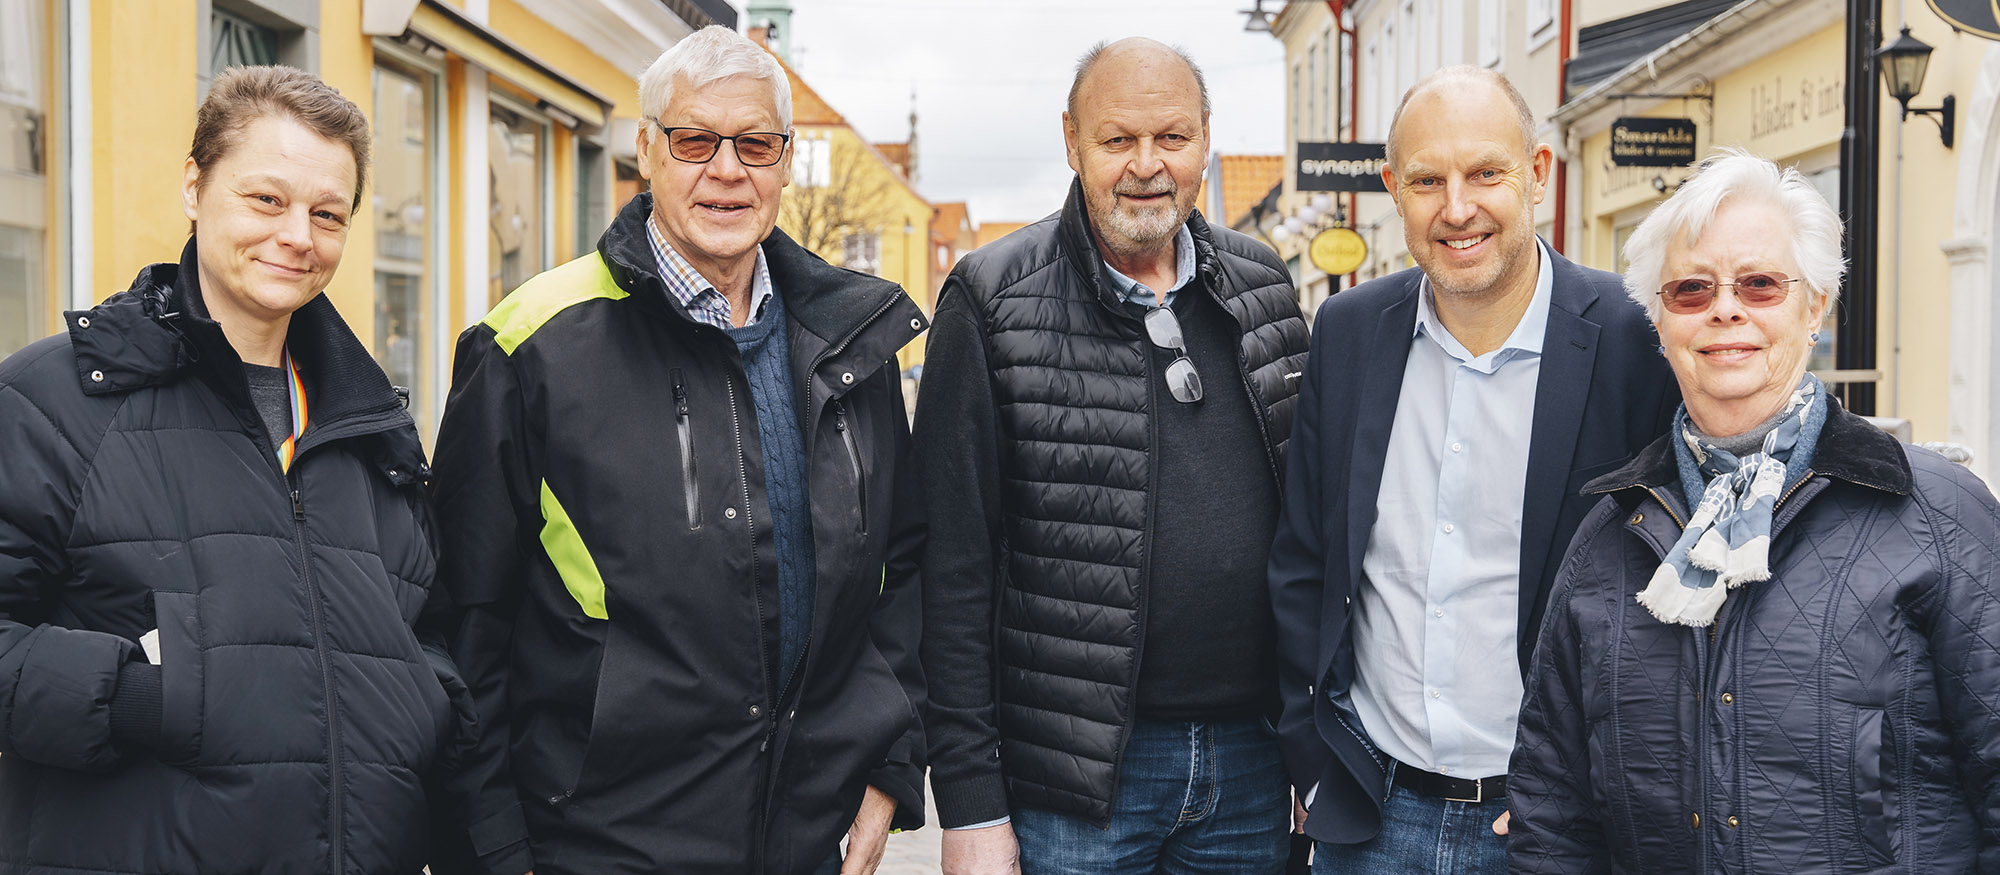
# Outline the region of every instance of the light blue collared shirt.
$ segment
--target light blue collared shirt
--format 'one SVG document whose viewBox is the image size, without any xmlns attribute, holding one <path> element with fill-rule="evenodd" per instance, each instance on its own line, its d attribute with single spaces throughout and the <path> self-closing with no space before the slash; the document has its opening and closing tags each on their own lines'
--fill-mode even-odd
<svg viewBox="0 0 2000 875">
<path fill-rule="evenodd" d="M 1502 347 L 1475 357 L 1443 326 L 1435 311 L 1427 278 L 1420 287 L 1417 317 L 1394 418 L 1377 503 L 1377 517 L 1362 564 L 1364 579 L 1355 596 L 1353 633 L 1358 672 L 1349 695 L 1365 729 L 1385 754 L 1424 770 L 1471 779 L 1507 774 L 1523 687 L 1517 647 L 1520 539 L 1533 414 L 1552 291 L 1552 265 L 1538 239 L 1538 272 L 1532 299 Z"/>
<path fill-rule="evenodd" d="M 1105 265 L 1113 281 L 1117 284 L 1121 300 L 1130 303 L 1138 303 L 1148 307 L 1171 305 L 1180 289 L 1186 286 L 1194 277 L 1196 270 L 1194 240 L 1184 222 L 1177 231 L 1173 242 L 1176 259 L 1176 282 L 1162 295 L 1156 295 L 1154 290 L 1121 273 L 1106 260 Z"/>
</svg>

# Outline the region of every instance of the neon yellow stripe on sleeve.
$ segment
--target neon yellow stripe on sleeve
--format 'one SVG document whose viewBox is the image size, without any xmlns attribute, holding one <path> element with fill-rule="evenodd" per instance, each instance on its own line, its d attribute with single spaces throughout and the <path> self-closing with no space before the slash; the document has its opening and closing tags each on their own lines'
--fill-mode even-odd
<svg viewBox="0 0 2000 875">
<path fill-rule="evenodd" d="M 579 532 L 544 480 L 540 494 L 540 504 L 545 523 L 540 533 L 540 542 L 566 587 L 587 617 L 607 619 L 604 582 Z"/>
</svg>

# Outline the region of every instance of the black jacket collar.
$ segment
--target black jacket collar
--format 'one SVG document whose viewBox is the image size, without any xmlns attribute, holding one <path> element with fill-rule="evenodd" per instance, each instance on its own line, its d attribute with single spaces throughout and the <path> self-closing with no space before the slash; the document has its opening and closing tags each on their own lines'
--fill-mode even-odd
<svg viewBox="0 0 2000 875">
<path fill-rule="evenodd" d="M 1844 410 L 1837 397 L 1829 397 L 1830 408 L 1810 465 L 1812 473 L 1896 494 L 1910 494 L 1914 488 L 1912 471 L 1905 451 L 1897 440 L 1859 416 Z M 1677 492 L 1680 481 L 1676 456 L 1672 443 L 1677 437 L 1670 433 L 1659 438 L 1622 467 L 1585 484 L 1584 494 L 1603 494 L 1644 487 L 1668 487 L 1668 492 Z"/>
<path fill-rule="evenodd" d="M 831 265 L 791 240 L 782 230 L 774 228 L 762 244 L 773 285 L 781 292 L 789 318 L 829 347 L 845 346 L 856 360 L 883 362 L 928 326 L 920 311 L 899 286 L 886 280 Z M 654 204 L 651 192 L 642 192 L 625 205 L 600 239 L 599 250 L 616 282 L 639 299 L 642 307 L 692 323 L 692 319 L 660 278 L 645 224 Z"/>
<path fill-rule="evenodd" d="M 195 245 L 190 239 L 178 264 L 156 263 L 141 270 L 129 288 L 93 308 L 65 313 L 82 388 L 86 395 L 104 395 L 169 384 L 183 376 L 200 374 L 214 381 L 232 401 L 247 409 L 250 403 L 241 360 L 215 321 L 205 315 L 201 302 Z M 322 293 L 294 312 L 288 327 L 287 346 L 297 362 L 312 412 L 308 434 L 407 429 L 414 443 L 414 424 L 381 368 Z"/>
</svg>

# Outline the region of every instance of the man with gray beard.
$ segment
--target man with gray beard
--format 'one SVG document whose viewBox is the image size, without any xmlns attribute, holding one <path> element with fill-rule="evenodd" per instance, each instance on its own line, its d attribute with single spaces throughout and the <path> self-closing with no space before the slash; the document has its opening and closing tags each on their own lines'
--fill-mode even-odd
<svg viewBox="0 0 2000 875">
<path fill-rule="evenodd" d="M 1285 862 L 1291 805 L 1275 729 L 1275 624 L 1262 580 L 1278 514 L 1284 449 L 1308 337 L 1285 268 L 1271 250 L 1194 212 L 1209 143 L 1207 94 L 1199 70 L 1182 51 L 1142 38 L 1096 46 L 1080 60 L 1063 120 L 1069 163 L 1078 174 L 1062 211 L 967 256 L 945 283 L 933 324 L 915 427 L 931 525 L 924 561 L 924 666 L 932 697 L 927 729 L 946 873 L 1277 873 Z"/>
</svg>

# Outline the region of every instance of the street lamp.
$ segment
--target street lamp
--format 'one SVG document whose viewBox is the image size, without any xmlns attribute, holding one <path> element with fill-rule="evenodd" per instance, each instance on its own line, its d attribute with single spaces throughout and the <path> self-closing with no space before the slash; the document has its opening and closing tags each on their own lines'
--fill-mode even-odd
<svg viewBox="0 0 2000 875">
<path fill-rule="evenodd" d="M 1911 36 L 1909 28 L 1905 25 L 1897 39 L 1875 51 L 1883 78 L 1891 96 L 1897 99 L 1902 106 L 1902 119 L 1906 120 L 1910 114 L 1933 115 L 1940 127 L 1943 146 L 1953 148 L 1955 124 L 1955 96 L 1944 96 L 1941 106 L 1933 108 L 1912 108 L 1909 103 L 1922 89 L 1933 47 Z"/>
<path fill-rule="evenodd" d="M 1248 32 L 1271 32 L 1271 13 L 1263 9 L 1263 0 L 1253 0 L 1253 8 L 1249 10 L 1240 10 L 1240 13 L 1248 17 L 1244 30 Z"/>
</svg>

